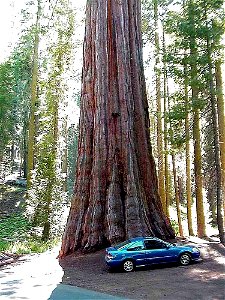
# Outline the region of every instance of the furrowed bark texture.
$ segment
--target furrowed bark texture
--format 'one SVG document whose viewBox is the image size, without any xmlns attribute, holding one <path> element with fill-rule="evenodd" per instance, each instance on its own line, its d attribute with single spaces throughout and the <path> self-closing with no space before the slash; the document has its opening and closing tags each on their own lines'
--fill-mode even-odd
<svg viewBox="0 0 225 300">
<path fill-rule="evenodd" d="M 157 189 L 157 177 L 150 143 L 149 130 L 149 119 L 142 60 L 142 45 L 140 27 L 140 1 L 130 0 L 117 1 L 113 0 L 93 0 L 87 2 L 86 17 L 86 29 L 84 45 L 84 53 L 81 106 L 80 129 L 76 180 L 71 208 L 64 234 L 60 256 L 64 256 L 78 249 L 85 251 L 93 251 L 103 247 L 135 236 L 152 235 L 166 238 L 173 237 L 174 233 L 163 212 Z"/>
</svg>

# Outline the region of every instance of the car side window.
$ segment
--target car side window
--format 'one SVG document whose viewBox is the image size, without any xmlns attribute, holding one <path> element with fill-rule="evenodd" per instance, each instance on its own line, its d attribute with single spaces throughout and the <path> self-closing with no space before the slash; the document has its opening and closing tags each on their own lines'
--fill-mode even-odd
<svg viewBox="0 0 225 300">
<path fill-rule="evenodd" d="M 145 246 L 147 250 L 156 249 L 161 249 L 166 248 L 166 245 L 164 243 L 154 240 L 146 240 L 145 242 Z"/>
<path fill-rule="evenodd" d="M 144 247 L 142 246 L 139 246 L 130 248 L 126 249 L 129 251 L 137 251 L 144 250 Z"/>
<path fill-rule="evenodd" d="M 137 242 L 131 245 L 127 250 L 128 251 L 140 251 L 145 249 L 145 248 L 142 241 L 138 241 L 140 242 Z"/>
</svg>

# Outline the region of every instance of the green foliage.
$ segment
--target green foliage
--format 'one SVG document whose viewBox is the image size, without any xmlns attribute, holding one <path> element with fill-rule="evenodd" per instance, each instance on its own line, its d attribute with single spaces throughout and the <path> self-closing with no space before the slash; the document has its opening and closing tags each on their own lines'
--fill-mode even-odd
<svg viewBox="0 0 225 300">
<path fill-rule="evenodd" d="M 0 251 L 6 250 L 14 244 L 14 243 L 22 241 L 26 238 L 28 233 L 31 228 L 31 224 L 29 220 L 21 214 L 14 214 L 10 216 L 2 218 L 0 221 Z"/>
<path fill-rule="evenodd" d="M 42 253 L 52 248 L 58 244 L 59 243 L 59 239 L 56 238 L 52 240 L 45 242 L 41 240 L 43 239 L 30 237 L 26 240 L 22 241 L 18 241 L 10 245 L 7 249 L 7 251 L 11 253 L 22 254 L 41 253 Z"/>
<path fill-rule="evenodd" d="M 5 171 L 7 168 L 11 170 L 15 165 L 12 154 L 8 149 L 13 145 L 14 149 L 19 149 L 23 158 L 24 156 L 24 167 L 26 164 L 26 139 L 28 119 L 28 112 L 30 92 L 31 65 L 32 47 L 32 30 L 27 30 L 20 38 L 8 60 L 0 65 L 0 141 L 1 139 L 0 148 L 0 154 L 3 164 L 3 174 L 0 174 L 1 178 L 7 175 Z"/>
<path fill-rule="evenodd" d="M 6 251 L 10 253 L 21 254 L 40 253 L 45 251 L 53 247 L 59 242 L 59 238 L 55 237 L 47 242 L 42 242 L 41 238 L 33 235 L 33 230 L 32 225 L 29 219 L 20 213 L 21 214 L 13 214 L 7 217 L 5 217 L 0 220 L 0 251 Z"/>
<path fill-rule="evenodd" d="M 177 221 L 172 219 L 170 219 L 170 223 L 171 223 L 173 230 L 174 228 L 175 234 L 177 237 L 179 234 L 179 226 Z"/>
<path fill-rule="evenodd" d="M 142 0 L 142 30 L 144 43 L 151 41 L 153 42 L 154 36 L 153 16 L 153 2 L 151 1 L 146 0 Z"/>
<path fill-rule="evenodd" d="M 7 146 L 11 140 L 15 130 L 15 119 L 16 117 L 14 112 L 15 108 L 14 96 L 12 88 L 13 84 L 13 80 L 12 67 L 11 63 L 8 60 L 7 62 L 0 64 L 0 142 L 1 140 L 0 147 L 0 156 L 2 156 Z"/>
<path fill-rule="evenodd" d="M 168 117 L 170 121 L 181 121 L 185 119 L 186 115 L 185 107 L 184 103 L 176 103 L 170 110 L 168 114 Z"/>
<path fill-rule="evenodd" d="M 4 217 L 4 218 L 0 220 L 0 239 L 2 239 L 10 237 L 11 240 L 17 239 L 17 240 L 24 237 L 24 233 L 25 235 L 30 228 L 31 230 L 31 225 L 28 219 L 22 215 L 20 214 L 15 214 L 8 217 Z"/>
</svg>

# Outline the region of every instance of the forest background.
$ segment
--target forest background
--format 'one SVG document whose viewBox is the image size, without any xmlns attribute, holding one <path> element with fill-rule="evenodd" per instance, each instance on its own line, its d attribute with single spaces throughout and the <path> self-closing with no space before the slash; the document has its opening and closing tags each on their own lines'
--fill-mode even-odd
<svg viewBox="0 0 225 300">
<path fill-rule="evenodd" d="M 186 1 L 172 1 L 142 0 L 142 25 L 144 49 L 144 58 L 151 124 L 151 140 L 158 173 L 159 192 L 165 214 L 169 217 L 178 235 L 196 235 L 203 237 L 210 233 L 211 227 L 224 243 L 225 145 L 224 100 L 224 14 L 223 1 L 216 0 Z M 19 12 L 11 24 L 14 32 L 5 54 L 1 55 L 0 74 L 0 163 L 1 193 L 5 192 L 5 183 L 10 183 L 25 191 L 23 206 L 21 210 L 22 216 L 14 215 L 10 222 L 15 222 L 11 239 L 3 233 L 0 244 L 2 250 L 17 243 L 19 248 L 24 240 L 28 243 L 30 238 L 47 242 L 62 232 L 67 214 L 74 182 L 77 152 L 79 107 L 82 63 L 82 45 L 84 33 L 84 2 L 63 0 L 47 1 L 18 1 L 12 12 Z M 6 230 L 12 216 L 1 213 L 0 225 Z M 17 175 L 16 179 L 12 180 L 11 174 Z M 22 235 L 17 229 L 22 226 Z M 18 224 L 18 218 L 24 222 Z"/>
</svg>

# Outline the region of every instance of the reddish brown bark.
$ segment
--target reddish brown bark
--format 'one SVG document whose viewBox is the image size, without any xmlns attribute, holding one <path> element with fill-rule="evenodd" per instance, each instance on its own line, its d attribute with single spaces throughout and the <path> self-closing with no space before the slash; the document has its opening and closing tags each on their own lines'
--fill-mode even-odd
<svg viewBox="0 0 225 300">
<path fill-rule="evenodd" d="M 151 147 L 149 133 L 149 119 L 142 60 L 142 45 L 140 27 L 140 1 L 134 0 L 117 1 L 113 0 L 91 0 L 87 2 L 86 19 L 86 29 L 84 47 L 80 127 L 76 181 L 74 191 L 74 195 L 62 243 L 61 257 L 77 249 L 91 251 L 135 236 L 152 235 L 166 238 L 173 237 L 174 233 L 167 219 L 163 213 L 162 207 L 158 193 L 156 172 Z"/>
</svg>

